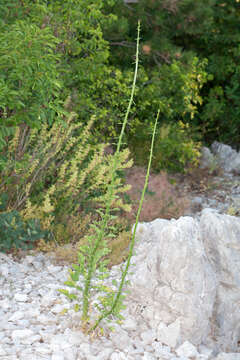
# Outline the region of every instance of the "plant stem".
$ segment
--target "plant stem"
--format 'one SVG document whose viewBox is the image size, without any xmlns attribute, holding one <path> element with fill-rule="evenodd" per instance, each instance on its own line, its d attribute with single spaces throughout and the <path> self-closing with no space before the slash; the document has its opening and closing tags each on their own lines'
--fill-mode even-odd
<svg viewBox="0 0 240 360">
<path fill-rule="evenodd" d="M 91 253 L 90 259 L 88 267 L 87 277 L 85 281 L 85 285 L 83 295 L 83 313 L 82 318 L 83 322 L 86 322 L 88 318 L 89 308 L 89 292 L 91 288 L 91 282 L 94 271 L 96 253 L 100 245 L 105 234 L 105 230 L 108 223 L 111 206 L 115 185 L 115 180 L 118 161 L 118 157 L 120 150 L 121 144 L 131 107 L 132 106 L 135 89 L 137 76 L 139 59 L 139 51 L 140 29 L 140 20 L 138 23 L 137 41 L 135 70 L 133 82 L 130 99 L 128 105 L 127 109 L 122 126 L 121 132 L 119 137 L 116 151 L 114 155 L 114 159 L 112 171 L 112 176 L 110 184 L 107 190 L 107 199 L 106 210 L 104 215 L 102 221 L 99 233 L 93 249 Z"/>
<path fill-rule="evenodd" d="M 135 239 L 137 226 L 138 224 L 141 211 L 144 199 L 144 196 L 147 188 L 151 165 L 153 154 L 154 141 L 155 137 L 157 124 L 159 118 L 160 110 L 159 108 L 156 118 L 152 137 L 150 153 L 147 172 L 145 179 L 145 183 L 142 192 L 138 210 L 135 224 L 133 234 L 131 239 L 129 252 L 125 268 L 122 274 L 121 281 L 116 295 L 112 305 L 110 309 L 106 312 L 105 312 L 97 319 L 95 323 L 89 330 L 89 332 L 90 332 L 94 331 L 102 320 L 112 314 L 117 305 L 118 305 L 119 299 L 122 293 L 123 286 L 125 282 L 126 275 L 127 275 L 133 253 L 133 249 L 135 244 Z"/>
</svg>

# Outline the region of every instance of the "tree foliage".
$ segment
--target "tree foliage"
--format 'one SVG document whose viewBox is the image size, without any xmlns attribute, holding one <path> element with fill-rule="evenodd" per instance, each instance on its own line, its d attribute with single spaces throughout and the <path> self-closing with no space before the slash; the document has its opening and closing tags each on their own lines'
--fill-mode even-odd
<svg viewBox="0 0 240 360">
<path fill-rule="evenodd" d="M 134 31 L 138 18 L 142 23 L 142 65 L 147 73 L 152 86 L 164 88 L 168 87 L 168 71 L 160 82 L 155 80 L 154 74 L 163 72 L 163 68 L 169 67 L 169 72 L 173 62 L 177 63 L 184 77 L 193 57 L 197 58 L 205 63 L 205 70 L 208 74 L 198 95 L 202 99 L 197 103 L 196 115 L 190 124 L 199 126 L 205 141 L 210 144 L 215 139 L 237 146 L 239 142 L 240 126 L 239 108 L 240 104 L 239 79 L 240 60 L 239 53 L 239 46 L 240 32 L 239 28 L 240 12 L 240 3 L 236 0 L 224 0 L 220 1 L 214 0 L 160 0 L 156 1 L 140 0 L 136 3 L 125 4 L 121 1 L 116 1 L 114 7 L 105 10 L 118 14 L 118 21 L 112 24 L 112 27 L 104 29 L 104 33 L 111 46 L 111 54 L 110 61 L 124 69 L 129 68 L 128 60 L 133 54 L 132 44 L 134 43 Z M 172 92 L 177 99 L 181 88 L 176 85 Z M 198 66 L 193 73 L 197 78 L 202 77 L 201 71 Z M 176 114 L 182 117 L 182 113 Z"/>
</svg>

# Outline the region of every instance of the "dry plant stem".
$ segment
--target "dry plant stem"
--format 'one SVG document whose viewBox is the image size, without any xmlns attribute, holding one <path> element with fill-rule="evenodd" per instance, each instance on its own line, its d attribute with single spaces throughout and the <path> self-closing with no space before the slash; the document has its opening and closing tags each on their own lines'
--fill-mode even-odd
<svg viewBox="0 0 240 360">
<path fill-rule="evenodd" d="M 119 299 L 122 293 L 122 291 L 125 281 L 126 275 L 127 275 L 133 253 L 135 242 L 136 231 L 143 203 L 146 190 L 148 185 L 148 181 L 150 173 L 151 164 L 153 155 L 153 151 L 155 135 L 160 112 L 159 108 L 156 118 L 152 137 L 150 153 L 147 171 L 147 174 L 146 174 L 144 187 L 142 191 L 141 197 L 137 214 L 134 228 L 130 244 L 130 247 L 127 260 L 124 271 L 122 273 L 121 281 L 119 287 L 112 305 L 109 311 L 103 313 L 96 321 L 94 325 L 90 328 L 89 332 L 91 332 L 95 330 L 103 319 L 106 318 L 114 312 L 114 310 L 118 304 Z"/>
<path fill-rule="evenodd" d="M 118 157 L 120 150 L 121 145 L 124 132 L 133 100 L 135 89 L 138 69 L 139 55 L 139 50 L 140 28 L 140 22 L 138 22 L 137 49 L 136 47 L 136 59 L 134 76 L 132 88 L 131 95 L 126 113 L 124 119 L 122 126 L 121 132 L 119 137 L 116 151 L 114 155 L 114 159 L 112 172 L 112 176 L 110 184 L 107 190 L 107 200 L 105 213 L 102 218 L 102 223 L 99 230 L 96 241 L 90 256 L 90 261 L 87 270 L 88 275 L 85 281 L 84 287 L 83 298 L 83 313 L 82 317 L 83 323 L 87 322 L 89 318 L 89 300 L 90 296 L 91 282 L 95 268 L 95 261 L 96 253 L 98 249 L 101 244 L 105 234 L 105 230 L 107 226 L 109 218 L 111 206 L 113 199 L 115 184 L 116 173 L 118 162 Z M 89 332 L 98 326 L 94 326 Z"/>
</svg>

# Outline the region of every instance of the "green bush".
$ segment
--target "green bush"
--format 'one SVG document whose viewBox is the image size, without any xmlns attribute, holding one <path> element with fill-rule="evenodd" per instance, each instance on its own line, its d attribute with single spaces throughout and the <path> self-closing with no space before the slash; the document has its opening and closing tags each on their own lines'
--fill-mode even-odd
<svg viewBox="0 0 240 360">
<path fill-rule="evenodd" d="M 191 127 L 195 125 L 200 127 L 204 142 L 211 143 L 216 140 L 240 147 L 240 88 L 239 84 L 240 62 L 240 49 L 239 45 L 240 35 L 239 23 L 240 17 L 240 2 L 235 0 L 226 0 L 222 1 L 212 0 L 195 1 L 191 0 L 160 0 L 156 1 L 140 0 L 132 4 L 126 4 L 122 1 L 116 1 L 112 7 L 106 7 L 105 11 L 114 13 L 118 15 L 118 20 L 109 26 L 104 28 L 104 36 L 109 42 L 111 48 L 110 57 L 110 62 L 116 66 L 120 66 L 123 71 L 129 68 L 129 57 L 133 56 L 134 33 L 137 21 L 141 18 L 142 28 L 142 37 L 144 41 L 142 47 L 141 61 L 148 77 L 147 83 L 157 90 L 157 83 L 152 75 L 158 72 L 162 73 L 164 67 L 170 70 L 173 63 L 176 62 L 184 77 L 187 73 L 187 69 L 192 57 L 197 57 L 200 62 L 208 60 L 205 70 L 208 74 L 198 95 L 203 101 L 194 104 L 197 116 L 189 123 Z M 170 95 L 170 106 L 172 113 L 176 115 L 179 105 L 178 101 L 171 102 L 171 96 L 180 100 L 182 89 L 174 86 Z M 161 88 L 168 91 L 169 79 L 167 75 L 162 78 Z M 202 77 L 201 70 L 197 67 L 192 73 L 197 78 Z M 151 100 L 143 88 L 141 93 L 145 93 L 144 100 Z M 145 123 L 145 116 L 139 114 L 138 116 L 141 122 Z M 182 121 L 186 116 L 178 113 Z M 178 84 L 178 76 L 176 76 L 176 85 Z M 179 120 L 178 116 L 174 119 Z"/>
<path fill-rule="evenodd" d="M 152 167 L 155 172 L 158 172 L 164 169 L 168 169 L 169 172 L 184 172 L 197 165 L 200 155 L 200 146 L 201 144 L 198 140 L 198 134 L 196 133 L 194 138 L 192 131 L 188 124 L 184 124 L 180 121 L 174 124 L 167 124 L 160 126 L 156 133 L 156 138 L 154 148 L 154 156 L 152 162 Z M 130 148 L 135 156 L 135 164 L 140 165 L 147 165 L 147 149 L 149 148 L 150 144 L 149 140 L 145 134 L 144 129 L 139 128 L 136 133 L 135 142 L 133 141 Z"/>
<path fill-rule="evenodd" d="M 1 93 L 0 98 L 0 146 L 3 150 L 0 159 L 0 171 L 6 163 L 6 143 L 16 130 L 12 127 L 19 126 L 25 129 L 27 124 L 26 136 L 31 128 L 40 127 L 47 123 L 50 127 L 65 115 L 63 102 L 71 94 L 71 110 L 77 113 L 76 122 L 86 124 L 94 113 L 96 117 L 92 142 L 116 142 L 122 122 L 122 116 L 130 95 L 132 70 L 129 66 L 129 59 L 133 55 L 135 27 L 134 21 L 144 13 L 144 6 L 153 12 L 153 16 L 164 23 L 169 16 L 168 11 L 162 1 L 162 13 L 156 12 L 157 4 L 148 5 L 145 1 L 138 3 L 136 14 L 129 17 L 128 8 L 116 1 L 89 0 L 47 1 L 41 0 L 37 2 L 14 0 L 14 6 L 7 0 L 3 0 L 0 11 L 3 20 L 0 24 L 1 34 L 0 67 L 1 71 L 0 82 Z M 205 59 L 200 60 L 191 52 L 179 54 L 179 47 L 175 47 L 172 56 L 164 53 L 164 41 L 173 46 L 173 40 L 168 38 L 172 30 L 167 28 L 161 36 L 155 28 L 145 26 L 147 20 L 143 18 L 143 36 L 145 41 L 142 47 L 141 59 L 143 64 L 139 70 L 139 81 L 136 87 L 135 102 L 131 110 L 124 142 L 128 145 L 137 141 L 138 137 L 136 133 L 140 126 L 147 135 L 152 128 L 156 110 L 161 109 L 161 122 L 165 124 L 174 123 L 180 119 L 189 124 L 194 133 L 194 117 L 202 100 L 200 93 L 202 87 L 208 78 L 205 69 L 207 63 Z M 118 43 L 117 38 L 124 35 L 128 41 L 132 38 L 133 48 L 111 44 Z M 120 9 L 118 21 L 112 14 L 118 7 Z M 127 54 L 127 66 L 123 60 Z"/>
<path fill-rule="evenodd" d="M 33 219 L 26 221 L 23 220 L 18 211 L 14 210 L 9 212 L 0 212 L 0 251 L 4 252 L 9 251 L 13 249 L 22 249 L 24 250 L 28 249 L 32 249 L 36 241 L 42 238 L 48 240 L 50 236 L 49 232 L 41 229 L 39 220 Z"/>
</svg>

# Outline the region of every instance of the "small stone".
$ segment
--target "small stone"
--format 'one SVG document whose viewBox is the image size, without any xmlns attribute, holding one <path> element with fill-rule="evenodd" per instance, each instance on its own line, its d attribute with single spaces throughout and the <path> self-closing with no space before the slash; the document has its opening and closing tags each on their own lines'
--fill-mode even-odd
<svg viewBox="0 0 240 360">
<path fill-rule="evenodd" d="M 26 314 L 26 316 L 33 318 L 34 317 L 38 317 L 40 313 L 41 312 L 37 309 L 29 309 Z"/>
<path fill-rule="evenodd" d="M 136 321 L 130 318 L 125 320 L 124 321 L 121 327 L 125 330 L 128 331 L 136 330 L 137 329 L 137 325 Z"/>
<path fill-rule="evenodd" d="M 52 355 L 51 360 L 64 360 L 64 355 L 60 352 L 54 352 Z"/>
<path fill-rule="evenodd" d="M 69 334 L 67 334 L 67 338 L 70 344 L 75 345 L 79 345 L 84 342 L 85 337 L 86 338 L 83 333 L 79 331 L 80 332 L 73 332 Z"/>
<path fill-rule="evenodd" d="M 176 321 L 172 323 L 168 326 L 161 322 L 158 327 L 157 332 L 157 337 L 158 341 L 173 348 L 175 348 L 177 345 L 180 339 L 180 330 L 181 332 L 180 326 L 180 322 L 178 318 Z"/>
<path fill-rule="evenodd" d="M 31 336 L 24 339 L 22 339 L 21 343 L 27 345 L 31 345 L 36 342 L 39 342 L 41 340 L 41 336 L 37 334 L 32 336 Z"/>
<path fill-rule="evenodd" d="M 54 314 L 58 314 L 62 312 L 65 308 L 66 306 L 63 304 L 56 304 L 51 310 Z"/>
<path fill-rule="evenodd" d="M 120 331 L 113 333 L 110 335 L 110 339 L 111 339 L 114 345 L 114 347 L 120 350 L 124 351 L 126 347 L 128 347 L 130 343 L 130 339 L 128 333 L 124 330 L 119 329 Z"/>
<path fill-rule="evenodd" d="M 51 354 L 52 351 L 51 350 L 49 347 L 42 345 L 40 346 L 39 346 L 35 348 L 35 352 L 38 353 L 42 355 Z"/>
<path fill-rule="evenodd" d="M 23 352 L 21 352 L 20 355 L 21 357 L 16 358 L 14 357 L 15 358 L 10 357 L 12 358 L 8 358 L 6 359 L 16 360 L 20 359 L 29 360 L 39 360 L 39 357 L 36 355 L 32 353 L 28 354 L 26 354 Z"/>
<path fill-rule="evenodd" d="M 172 358 L 174 356 L 171 354 L 171 350 L 170 347 L 166 346 L 164 346 L 159 342 L 153 342 L 153 344 L 152 345 L 155 351 L 155 356 L 161 358 L 165 359 L 167 360 Z"/>
<path fill-rule="evenodd" d="M 18 302 L 26 302 L 28 300 L 28 296 L 26 294 L 16 293 L 14 297 L 14 299 Z"/>
<path fill-rule="evenodd" d="M 227 353 L 223 352 L 219 354 L 218 355 L 216 358 L 213 359 L 218 360 L 240 360 L 240 353 Z"/>
<path fill-rule="evenodd" d="M 32 336 L 34 334 L 32 330 L 28 329 L 23 329 L 25 330 L 14 330 L 11 335 L 11 336 L 13 340 L 24 339 L 24 338 Z"/>
<path fill-rule="evenodd" d="M 143 360 L 156 360 L 156 357 L 152 355 L 152 354 L 148 352 L 144 352 Z"/>
<path fill-rule="evenodd" d="M 0 308 L 3 310 L 7 310 L 11 307 L 10 303 L 8 299 L 3 299 L 5 300 L 0 301 Z"/>
<path fill-rule="evenodd" d="M 41 324 L 48 325 L 55 324 L 55 320 L 56 321 L 54 317 L 53 316 L 49 314 L 48 316 L 44 314 L 40 314 L 37 318 L 37 321 L 41 323 Z"/>
<path fill-rule="evenodd" d="M 4 356 L 8 354 L 7 353 L 4 349 L 2 345 L 0 343 L 0 356 Z"/>
<path fill-rule="evenodd" d="M 189 341 L 185 341 L 183 344 L 176 349 L 176 352 L 179 357 L 187 357 L 185 358 L 195 357 L 199 354 L 195 346 L 190 343 Z"/>
<path fill-rule="evenodd" d="M 107 348 L 98 353 L 97 358 L 99 360 L 108 360 L 110 356 L 113 352 L 114 350 L 111 348 Z"/>
<path fill-rule="evenodd" d="M 127 356 L 122 352 L 116 352 L 112 353 L 112 354 L 110 358 L 110 360 L 133 360 L 135 359 L 131 356 L 127 355 Z"/>
<path fill-rule="evenodd" d="M 156 333 L 152 330 L 148 330 L 146 331 L 141 333 L 140 336 L 144 344 L 147 345 L 152 344 L 156 337 Z"/>
<path fill-rule="evenodd" d="M 200 356 L 202 355 L 206 358 L 204 359 L 208 359 L 213 355 L 213 351 L 214 350 L 210 349 L 204 345 L 200 345 L 198 348 L 199 353 L 200 351 Z"/>
<path fill-rule="evenodd" d="M 68 349 L 64 349 L 64 360 L 75 360 L 77 356 L 78 350 L 77 348 L 66 348 Z"/>
<path fill-rule="evenodd" d="M 24 260 L 25 263 L 28 264 L 32 264 L 35 258 L 36 257 L 30 256 L 26 256 Z"/>
<path fill-rule="evenodd" d="M 87 343 L 82 343 L 79 347 L 80 351 L 84 354 L 87 359 L 91 357 L 92 356 L 91 352 L 91 348 L 89 344 Z"/>
<path fill-rule="evenodd" d="M 22 311 L 18 311 L 16 312 L 7 320 L 10 321 L 14 322 L 23 318 L 24 317 L 24 313 Z"/>
<path fill-rule="evenodd" d="M 0 273 L 3 277 L 7 278 L 9 273 L 9 270 L 7 265 L 3 264 L 0 266 Z"/>
</svg>

